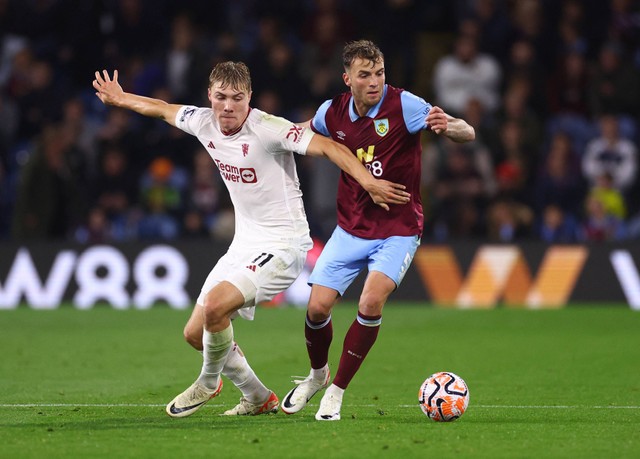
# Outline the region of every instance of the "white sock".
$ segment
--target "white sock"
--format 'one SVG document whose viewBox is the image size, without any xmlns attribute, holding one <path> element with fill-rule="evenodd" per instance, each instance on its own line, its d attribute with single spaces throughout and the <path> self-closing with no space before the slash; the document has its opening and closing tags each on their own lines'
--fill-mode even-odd
<svg viewBox="0 0 640 459">
<path fill-rule="evenodd" d="M 326 363 L 325 366 L 319 369 L 311 369 L 311 375 L 313 379 L 324 382 L 329 371 L 329 367 Z"/>
<path fill-rule="evenodd" d="M 209 332 L 205 329 L 203 332 L 203 363 L 201 373 L 197 381 L 209 389 L 214 391 L 217 387 L 219 382 L 219 378 L 233 343 L 233 328 L 231 324 L 227 328 L 219 332 L 213 333 Z"/>
<path fill-rule="evenodd" d="M 342 400 L 345 389 L 343 389 L 333 384 L 332 384 L 326 389 L 325 394 L 325 396 L 333 395 L 333 397 L 339 400 Z"/>
<path fill-rule="evenodd" d="M 221 373 L 231 380 L 234 384 L 242 393 L 244 398 L 251 403 L 258 404 L 267 400 L 270 395 L 271 391 L 266 388 L 249 365 L 247 360 L 237 343 L 233 343 Z"/>
</svg>

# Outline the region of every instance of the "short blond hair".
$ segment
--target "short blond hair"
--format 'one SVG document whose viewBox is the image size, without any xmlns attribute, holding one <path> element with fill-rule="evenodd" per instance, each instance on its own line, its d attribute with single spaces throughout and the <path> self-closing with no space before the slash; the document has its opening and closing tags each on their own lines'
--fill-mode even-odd
<svg viewBox="0 0 640 459">
<path fill-rule="evenodd" d="M 209 88 L 213 87 L 215 83 L 221 83 L 222 88 L 229 87 L 242 92 L 251 93 L 251 81 L 250 72 L 247 66 L 242 62 L 237 62 L 227 61 L 216 64 L 210 74 L 209 79 Z"/>
</svg>

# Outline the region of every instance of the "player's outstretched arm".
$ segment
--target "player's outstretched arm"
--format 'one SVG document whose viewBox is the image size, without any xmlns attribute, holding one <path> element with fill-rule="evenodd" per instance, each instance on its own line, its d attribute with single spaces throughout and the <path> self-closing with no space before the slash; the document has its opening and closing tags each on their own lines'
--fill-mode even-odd
<svg viewBox="0 0 640 459">
<path fill-rule="evenodd" d="M 118 70 L 113 71 L 113 79 L 105 69 L 101 73 L 96 70 L 93 86 L 96 90 L 97 97 L 106 105 L 110 105 L 131 110 L 146 116 L 158 118 L 162 119 L 175 127 L 175 117 L 181 105 L 170 104 L 161 100 L 124 92 L 118 81 Z"/>
<path fill-rule="evenodd" d="M 403 185 L 379 179 L 375 179 L 357 158 L 351 153 L 347 147 L 321 135 L 314 135 L 307 149 L 307 154 L 311 156 L 325 156 L 333 162 L 345 172 L 352 176 L 370 195 L 373 201 L 378 205 L 388 211 L 389 209 L 389 204 L 405 204 L 409 202 L 410 198 L 410 194 L 404 190 L 407 188 Z"/>
<path fill-rule="evenodd" d="M 471 141 L 475 139 L 475 129 L 462 119 L 452 117 L 446 113 L 439 107 L 433 106 L 426 117 L 426 121 L 432 131 L 439 135 L 444 135 L 455 142 L 461 143 Z"/>
</svg>

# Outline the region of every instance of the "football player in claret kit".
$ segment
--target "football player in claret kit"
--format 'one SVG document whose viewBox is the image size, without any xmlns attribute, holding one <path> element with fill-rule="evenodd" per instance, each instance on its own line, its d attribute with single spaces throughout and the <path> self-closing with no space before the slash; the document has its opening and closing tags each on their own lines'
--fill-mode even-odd
<svg viewBox="0 0 640 459">
<path fill-rule="evenodd" d="M 159 118 L 196 137 L 207 150 L 221 174 L 228 189 L 235 213 L 235 234 L 227 253 L 218 260 L 206 279 L 191 316 L 184 329 L 185 338 L 195 349 L 202 350 L 203 362 L 200 375 L 192 385 L 172 400 L 166 407 L 167 415 L 174 417 L 190 416 L 223 389 L 221 375 L 227 376 L 242 392 L 240 403 L 223 414 L 230 415 L 253 415 L 277 412 L 279 398 L 258 379 L 235 341 L 231 320 L 238 316 L 252 320 L 256 303 L 269 300 L 287 288 L 301 272 L 308 251 L 312 245 L 297 175 L 293 153 L 326 156 L 357 181 L 380 207 L 388 210 L 391 205 L 408 203 L 409 197 L 403 186 L 377 179 L 343 146 L 286 120 L 250 107 L 251 89 L 250 73 L 245 64 L 238 62 L 223 62 L 215 66 L 210 75 L 208 92 L 211 108 L 169 104 L 164 101 L 125 92 L 119 83 L 117 70 L 111 75 L 105 70 L 95 73 L 94 87 L 102 103 L 132 110 L 143 115 Z"/>
<path fill-rule="evenodd" d="M 420 194 L 421 172 L 421 131 L 430 130 L 457 142 L 466 142 L 475 139 L 474 129 L 463 120 L 454 118 L 409 92 L 385 84 L 384 55 L 375 44 L 366 39 L 346 44 L 343 52 L 344 82 L 350 90 L 320 105 L 310 125 L 314 131 L 347 146 L 375 177 L 404 184 L 411 197 L 410 203 L 404 206 L 392 206 L 389 212 L 382 211 L 366 200 L 363 188 L 350 177 L 341 172 L 337 196 L 338 225 L 323 250 L 309 279 L 312 286 L 305 323 L 305 334 L 311 370 L 306 379 L 294 381 L 297 385 L 283 398 L 282 410 L 289 415 L 300 411 L 317 392 L 328 386 L 316 415 L 317 420 L 339 420 L 344 391 L 375 342 L 381 322 L 383 307 L 391 293 L 398 287 L 412 260 L 420 241 L 423 228 L 423 214 Z M 328 363 L 328 354 L 333 335 L 331 319 L 332 308 L 358 274 L 367 267 L 369 272 L 359 300 L 357 316 L 346 335 L 337 372 L 331 385 Z"/>
</svg>

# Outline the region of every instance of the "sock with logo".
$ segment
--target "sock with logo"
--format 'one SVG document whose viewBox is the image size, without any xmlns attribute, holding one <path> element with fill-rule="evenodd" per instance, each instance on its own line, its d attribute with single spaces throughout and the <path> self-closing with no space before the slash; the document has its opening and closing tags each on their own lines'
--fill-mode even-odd
<svg viewBox="0 0 640 459">
<path fill-rule="evenodd" d="M 338 370 L 332 384 L 345 390 L 360 367 L 363 361 L 375 342 L 378 334 L 381 322 L 381 315 L 375 316 L 366 316 L 358 312 L 357 318 L 352 324 L 345 337 L 342 354 L 340 360 Z"/>
<path fill-rule="evenodd" d="M 322 321 L 316 322 L 311 321 L 307 314 L 305 321 L 305 332 L 306 344 L 312 370 L 314 369 L 319 370 L 323 369 L 327 366 L 329 350 L 333 335 L 331 316 Z"/>
<path fill-rule="evenodd" d="M 219 378 L 233 344 L 233 328 L 231 323 L 227 328 L 219 332 L 211 333 L 205 329 L 203 332 L 203 364 L 200 376 L 198 378 L 198 382 L 211 390 L 215 390 L 218 386 Z"/>
<path fill-rule="evenodd" d="M 242 393 L 244 398 L 250 402 L 256 404 L 263 402 L 270 396 L 271 391 L 264 386 L 250 366 L 246 358 L 238 345 L 234 342 L 222 370 L 222 374 L 231 380 L 234 384 Z"/>
</svg>

